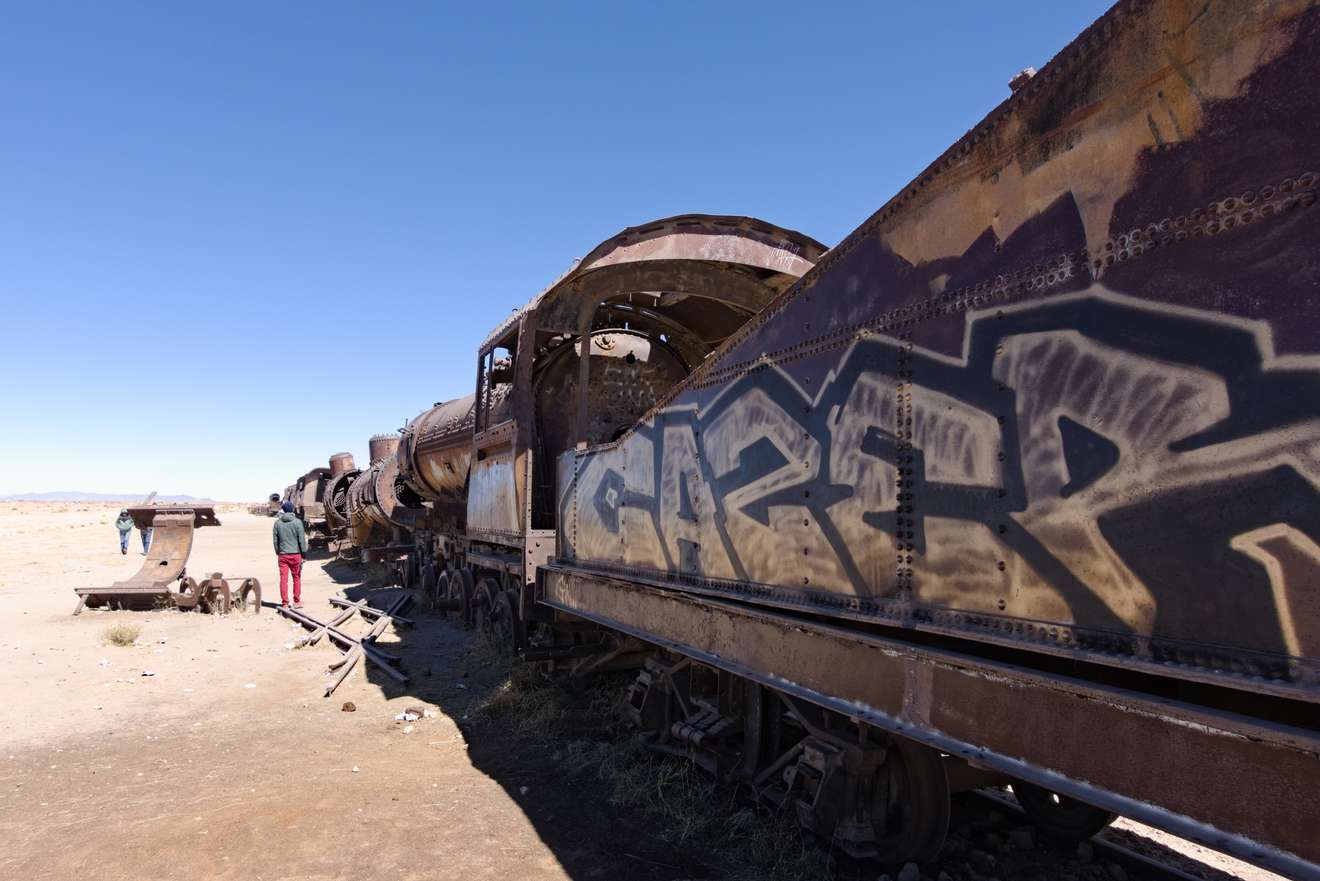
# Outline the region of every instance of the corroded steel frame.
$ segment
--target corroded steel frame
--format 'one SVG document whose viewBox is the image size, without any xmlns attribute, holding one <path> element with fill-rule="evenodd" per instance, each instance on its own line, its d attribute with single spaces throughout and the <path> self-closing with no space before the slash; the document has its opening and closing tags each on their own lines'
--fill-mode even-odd
<svg viewBox="0 0 1320 881">
<path fill-rule="evenodd" d="M 533 381 L 540 363 L 559 346 L 572 345 L 613 321 L 666 338 L 692 367 L 712 349 L 699 326 L 688 326 L 663 311 L 687 299 L 704 300 L 749 316 L 783 292 L 827 251 L 824 245 L 806 235 L 748 217 L 691 214 L 670 217 L 626 229 L 604 241 L 516 313 L 493 330 L 478 348 L 474 427 L 466 534 L 469 539 L 511 548 L 524 546 L 524 536 L 535 527 L 534 503 L 537 436 Z M 487 424 L 482 418 L 484 367 L 495 348 L 510 345 L 513 358 L 510 399 Z M 578 355 L 577 438 L 585 437 L 589 411 L 590 347 L 582 347 Z M 660 292 L 649 306 L 628 301 L 636 292 Z M 528 568 L 523 577 L 530 582 L 533 573 Z M 553 461 L 545 464 L 553 475 Z M 557 343 L 544 348 L 551 337 Z"/>
<path fill-rule="evenodd" d="M 1136 0 L 1118 4 L 717 350 L 618 442 L 571 451 L 560 458 L 559 556 L 583 568 L 876 626 L 914 630 L 1302 700 L 1320 698 L 1320 471 L 1320 250 L 1318 93 L 1312 71 L 1320 50 L 1320 7 L 1288 1 L 1208 5 Z"/>
<path fill-rule="evenodd" d="M 735 603 L 645 587 L 552 563 L 539 571 L 541 604 L 634 637 L 956 756 L 1132 818 L 1295 878 L 1320 879 L 1320 791 L 1315 786 L 1320 733 L 1258 720 L 949 651 L 858 632 Z"/>
<path fill-rule="evenodd" d="M 140 570 L 128 579 L 105 587 L 76 588 L 75 592 L 80 598 L 74 614 L 79 614 L 85 605 L 110 602 L 128 605 L 150 604 L 157 598 L 168 599 L 171 595 L 170 585 L 184 576 L 196 528 L 221 525 L 211 506 L 143 506 L 128 508 L 129 513 L 138 529 L 153 529 L 151 544 Z"/>
</svg>

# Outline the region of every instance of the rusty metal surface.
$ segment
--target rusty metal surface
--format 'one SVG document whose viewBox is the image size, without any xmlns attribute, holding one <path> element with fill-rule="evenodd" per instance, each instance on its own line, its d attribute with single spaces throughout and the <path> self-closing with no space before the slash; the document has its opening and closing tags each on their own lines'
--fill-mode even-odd
<svg viewBox="0 0 1320 881">
<path fill-rule="evenodd" d="M 176 525 L 181 522 L 190 522 L 193 528 L 221 525 L 212 506 L 206 505 L 162 505 L 158 506 L 131 506 L 127 510 L 135 525 L 139 529 L 153 528 L 165 525 Z"/>
<path fill-rule="evenodd" d="M 662 219 L 624 230 L 601 243 L 525 306 L 492 331 L 480 347 L 484 350 L 517 325 L 526 313 L 539 312 L 542 327 L 576 331 L 582 305 L 620 293 L 651 291 L 707 296 L 716 300 L 733 297 L 735 289 L 750 291 L 749 296 L 762 304 L 768 301 L 764 289 L 776 295 L 804 273 L 826 250 L 825 246 L 803 234 L 748 217 L 689 214 Z"/>
<path fill-rule="evenodd" d="M 332 473 L 331 469 L 318 467 L 311 470 L 297 480 L 295 484 L 293 497 L 294 511 L 304 523 L 323 519 L 325 515 L 323 501 L 326 484 Z"/>
<path fill-rule="evenodd" d="M 423 498 L 434 501 L 465 501 L 467 477 L 471 459 L 472 436 L 475 422 L 474 394 L 466 397 L 437 404 L 412 420 L 404 430 L 397 455 L 401 479 Z"/>
<path fill-rule="evenodd" d="M 613 440 L 619 432 L 630 427 L 642 416 L 674 385 L 690 371 L 672 347 L 640 333 L 619 328 L 592 331 L 590 378 L 587 400 L 587 443 L 601 443 Z M 538 441 L 548 449 L 564 449 L 572 446 L 578 415 L 578 363 L 581 341 L 571 347 L 563 347 L 539 364 L 533 389 Z"/>
<path fill-rule="evenodd" d="M 168 599 L 180 610 L 196 609 L 216 614 L 228 614 L 236 608 L 240 611 L 251 610 L 254 614 L 259 613 L 262 606 L 260 581 L 256 578 L 226 579 L 221 572 L 214 572 L 199 582 L 188 575 L 181 578 L 178 592 L 169 592 Z M 237 582 L 237 586 L 231 586 L 231 581 Z"/>
<path fill-rule="evenodd" d="M 353 543 L 356 547 L 363 548 L 378 545 L 393 538 L 397 530 L 409 530 L 416 526 L 424 513 L 420 506 L 421 500 L 401 481 L 397 454 L 400 449 L 398 435 L 377 435 L 369 441 L 374 459 L 370 466 L 355 476 L 343 475 L 337 480 L 348 482 L 344 493 L 344 508 Z M 341 484 L 336 483 L 336 493 Z"/>
<path fill-rule="evenodd" d="M 372 464 L 392 458 L 399 444 L 399 434 L 382 434 L 373 436 L 369 440 L 369 459 Z"/>
<path fill-rule="evenodd" d="M 1169 831 L 1293 877 L 1320 878 L 1320 787 L 1316 787 L 1320 732 L 1268 723 L 1061 676 L 1043 676 L 1024 668 L 851 631 L 736 604 L 634 585 L 620 580 L 583 574 L 552 564 L 543 570 L 543 603 L 650 642 L 971 761 Z M 1188 774 L 1187 758 L 1213 757 L 1213 773 Z"/>
<path fill-rule="evenodd" d="M 337 477 L 356 469 L 354 458 L 350 453 L 344 452 L 332 454 L 329 460 L 330 473 L 331 477 Z"/>
<path fill-rule="evenodd" d="M 395 454 L 399 446 L 399 435 L 380 434 L 369 438 L 370 465 L 354 476 L 343 478 L 348 481 L 344 494 L 344 507 L 353 545 L 360 548 L 381 544 L 392 537 L 394 528 L 411 525 L 412 518 L 395 519 L 396 509 L 400 507 L 394 488 L 398 470 Z"/>
<path fill-rule="evenodd" d="M 149 528 L 153 530 L 149 549 L 140 570 L 128 579 L 103 587 L 76 588 L 75 593 L 81 598 L 76 615 L 84 603 L 93 606 L 106 601 L 130 605 L 150 604 L 153 597 L 169 597 L 170 585 L 184 576 L 196 528 L 220 525 L 213 508 L 206 506 L 140 506 L 127 509 L 139 529 Z"/>
<path fill-rule="evenodd" d="M 474 464 L 471 470 L 467 512 L 467 525 L 470 532 L 505 533 L 511 538 L 521 534 L 523 522 L 518 505 L 515 489 L 513 453 L 508 450 L 492 453 Z"/>
<path fill-rule="evenodd" d="M 368 508 L 369 514 L 383 525 L 410 529 L 417 521 L 420 509 L 400 481 L 398 458 L 391 456 L 379 464 L 375 472 L 375 480 L 372 495 L 374 504 Z"/>
<path fill-rule="evenodd" d="M 346 506 L 352 544 L 357 547 L 366 547 L 372 543 L 372 534 L 381 528 L 369 512 L 369 506 L 374 503 L 374 487 L 379 468 L 379 463 L 374 463 L 351 479 L 346 494 Z"/>
<path fill-rule="evenodd" d="M 1136 2 L 1119 4 L 698 367 L 657 410 L 617 443 L 565 455 L 558 511 L 560 555 L 581 567 L 829 615 L 974 639 L 1320 701 L 1320 330 L 1320 227 L 1315 214 L 1320 133 L 1314 61 L 1320 51 L 1320 10 L 1303 3 L 1202 4 Z"/>
<path fill-rule="evenodd" d="M 324 495 L 324 508 L 327 525 L 333 533 L 346 529 L 349 525 L 348 491 L 352 482 L 362 473 L 354 467 L 328 478 Z"/>
<path fill-rule="evenodd" d="M 553 528 L 555 515 L 554 458 L 580 441 L 611 437 L 642 414 L 736 329 L 793 283 L 826 249 L 818 241 L 752 218 L 685 214 L 628 229 L 608 239 L 488 336 L 478 353 L 496 353 L 504 366 L 477 381 L 478 420 L 489 395 L 489 414 L 477 427 L 475 446 L 492 457 L 472 462 L 467 525 L 497 543 L 506 534 L 518 545 L 526 528 Z M 615 359 L 598 342 L 614 343 L 625 357 Z M 595 338 L 586 358 L 580 357 L 582 338 Z"/>
</svg>

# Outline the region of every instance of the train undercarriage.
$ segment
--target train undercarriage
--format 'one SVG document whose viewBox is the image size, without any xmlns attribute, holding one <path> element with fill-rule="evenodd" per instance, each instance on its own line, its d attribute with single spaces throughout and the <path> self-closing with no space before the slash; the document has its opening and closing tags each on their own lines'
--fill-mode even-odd
<svg viewBox="0 0 1320 881">
<path fill-rule="evenodd" d="M 1052 839 L 1077 842 L 1089 838 L 1121 814 L 1293 877 L 1312 877 L 1311 865 L 1296 856 L 1315 846 L 1309 816 L 1292 800 L 1295 784 L 1309 774 L 1320 746 L 1320 733 L 1307 709 L 1210 689 L 1190 692 L 1156 679 L 1119 676 L 1075 663 L 1073 678 L 1019 664 L 1021 657 L 907 641 L 897 634 L 863 634 L 819 621 L 677 592 L 660 592 L 552 563 L 542 568 L 530 620 L 520 612 L 513 562 L 501 572 L 485 547 L 451 569 L 404 561 L 400 580 L 421 590 L 432 608 L 479 632 L 491 648 L 554 677 L 578 678 L 622 670 L 634 676 L 624 710 L 650 749 L 685 758 L 771 810 L 787 813 L 824 843 L 851 856 L 891 863 L 932 860 L 946 840 L 952 795 L 988 787 L 1009 787 L 1032 823 Z M 1216 755 L 1216 777 L 1190 779 L 1173 773 L 1191 755 Z M 791 681 L 774 670 L 815 670 L 813 681 Z M 1252 791 L 1251 809 L 1244 811 L 1241 790 Z"/>
</svg>

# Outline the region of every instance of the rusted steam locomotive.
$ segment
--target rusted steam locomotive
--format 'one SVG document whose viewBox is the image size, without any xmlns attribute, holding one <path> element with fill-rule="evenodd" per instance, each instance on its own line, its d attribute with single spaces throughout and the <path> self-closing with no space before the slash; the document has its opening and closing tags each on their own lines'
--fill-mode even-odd
<svg viewBox="0 0 1320 881">
<path fill-rule="evenodd" d="M 1314 211 L 1320 153 L 1320 9 L 1303 2 L 1202 3 L 1121 2 L 1035 75 L 1016 78 L 1012 95 L 835 248 L 754 218 L 686 215 L 627 229 L 599 245 L 479 344 L 474 395 L 432 406 L 395 435 L 373 438 L 367 469 L 340 458 L 315 485 L 326 524 L 376 559 L 397 560 L 402 579 L 512 653 L 561 673 L 635 668 L 629 711 L 654 744 L 741 783 L 847 851 L 897 860 L 932 856 L 945 837 L 951 791 L 1007 782 L 1035 821 L 1055 834 L 1085 837 L 1121 813 L 1296 877 L 1320 878 L 1320 219 Z"/>
</svg>

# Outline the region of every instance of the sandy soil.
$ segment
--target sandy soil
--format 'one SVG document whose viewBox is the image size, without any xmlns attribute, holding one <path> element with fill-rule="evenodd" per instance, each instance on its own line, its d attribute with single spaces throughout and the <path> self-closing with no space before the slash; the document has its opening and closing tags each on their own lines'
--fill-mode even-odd
<svg viewBox="0 0 1320 881">
<path fill-rule="evenodd" d="M 0 879 L 153 879 L 510 878 L 561 879 L 570 877 L 510 795 L 468 759 L 466 744 L 452 717 L 442 712 L 413 724 L 411 734 L 392 718 L 406 706 L 439 707 L 410 693 L 391 694 L 357 671 L 329 701 L 320 697 L 326 663 L 337 654 L 324 644 L 297 651 L 284 647 L 302 631 L 267 609 L 252 617 L 215 617 L 193 613 L 87 611 L 73 618 L 74 587 L 103 584 L 132 575 L 142 560 L 136 533 L 127 558 L 119 553 L 113 505 L 13 503 L 0 506 L 0 659 L 4 665 L 0 733 Z M 198 530 L 189 571 L 259 576 L 268 599 L 278 597 L 267 519 L 239 511 L 222 512 L 223 527 Z M 324 616 L 327 597 L 340 591 L 321 560 L 307 565 L 303 600 L 311 613 Z M 101 633 L 118 621 L 142 625 L 137 645 L 123 648 L 101 644 Z M 463 641 L 468 637 L 442 624 L 435 638 Z M 341 712 L 345 700 L 356 702 L 356 713 Z"/>
<path fill-rule="evenodd" d="M 499 685 L 472 665 L 471 635 L 419 610 L 416 626 L 381 638 L 403 656 L 411 681 L 403 688 L 373 672 L 357 670 L 330 700 L 321 696 L 333 647 L 289 648 L 304 631 L 267 609 L 256 615 L 88 610 L 73 618 L 74 587 L 107 584 L 135 573 L 142 559 L 136 531 L 127 556 L 121 556 L 112 522 L 119 505 L 82 503 L 0 503 L 0 718 L 0 879 L 237 879 L 617 879 L 636 881 L 720 877 L 719 857 L 667 845 L 647 815 L 614 807 L 594 774 L 566 778 L 543 743 L 534 749 L 495 723 L 475 724 L 467 716 L 482 691 Z M 188 571 L 261 578 L 267 603 L 279 600 L 269 521 L 237 506 L 219 511 L 223 527 L 198 530 Z M 1166 860 L 1177 850 L 1233 878 L 1272 881 L 1276 876 L 1124 820 L 1112 834 Z M 331 617 L 328 596 L 375 594 L 356 567 L 328 561 L 323 553 L 305 567 L 304 602 L 311 615 Z M 103 644 L 104 631 L 120 622 L 141 625 L 140 637 L 131 648 Z M 407 706 L 435 711 L 408 727 L 393 718 Z"/>
</svg>

